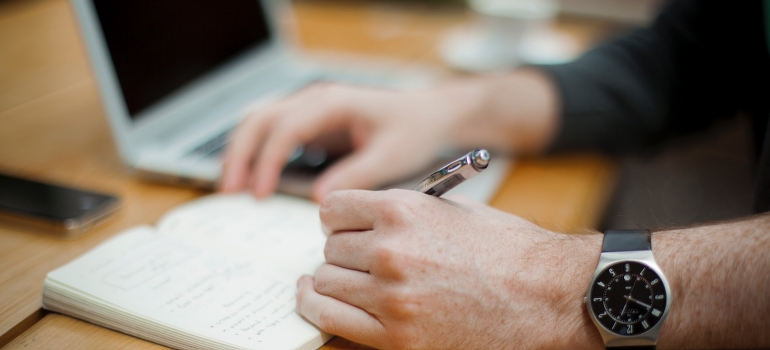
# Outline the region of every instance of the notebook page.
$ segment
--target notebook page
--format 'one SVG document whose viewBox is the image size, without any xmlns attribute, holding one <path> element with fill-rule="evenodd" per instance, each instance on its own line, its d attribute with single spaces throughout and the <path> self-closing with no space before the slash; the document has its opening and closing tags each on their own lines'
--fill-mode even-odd
<svg viewBox="0 0 770 350">
<path fill-rule="evenodd" d="M 297 273 L 252 259 L 219 252 L 214 249 L 188 243 L 176 237 L 156 234 L 150 227 L 141 227 L 121 234 L 70 263 L 50 273 L 48 279 L 74 289 L 104 305 L 112 305 L 117 309 L 178 329 L 186 333 L 201 336 L 240 347 L 258 349 L 294 349 L 314 339 L 319 347 L 325 335 L 301 318 L 295 311 Z"/>
<path fill-rule="evenodd" d="M 238 255 L 276 262 L 285 268 L 312 274 L 325 260 L 323 251 L 327 237 L 322 232 L 317 205 L 307 200 L 283 195 L 275 195 L 269 199 L 259 200 L 246 193 L 238 194 L 214 194 L 175 208 L 163 217 L 157 225 L 158 231 L 164 235 L 180 237 L 187 241 L 232 252 Z"/>
</svg>

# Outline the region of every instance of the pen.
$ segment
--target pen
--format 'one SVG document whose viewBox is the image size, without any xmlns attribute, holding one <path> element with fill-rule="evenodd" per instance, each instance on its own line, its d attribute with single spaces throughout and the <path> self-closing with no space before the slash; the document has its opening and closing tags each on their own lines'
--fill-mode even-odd
<svg viewBox="0 0 770 350">
<path fill-rule="evenodd" d="M 438 197 L 442 195 L 466 180 L 471 178 L 487 168 L 491 157 L 486 149 L 476 149 L 448 164 L 430 175 L 414 188 L 414 190 Z"/>
</svg>

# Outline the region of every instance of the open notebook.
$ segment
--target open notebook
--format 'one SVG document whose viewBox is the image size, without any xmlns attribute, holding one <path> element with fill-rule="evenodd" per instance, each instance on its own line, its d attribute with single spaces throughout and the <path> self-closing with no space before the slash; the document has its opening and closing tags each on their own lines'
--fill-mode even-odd
<svg viewBox="0 0 770 350">
<path fill-rule="evenodd" d="M 260 202 L 246 193 L 233 195 L 214 194 L 182 205 L 165 214 L 155 227 L 139 226 L 125 231 L 47 276 L 43 291 L 43 307 L 170 347 L 198 349 L 316 349 L 331 338 L 301 318 L 295 311 L 296 280 L 304 273 L 312 274 L 325 261 L 323 252 L 326 238 L 321 229 L 317 205 L 306 200 L 280 194 Z M 511 160 L 500 157 L 478 176 L 452 191 L 482 202 L 489 202 L 511 165 Z M 403 184 L 401 188 L 413 188 L 421 179 Z"/>
<path fill-rule="evenodd" d="M 264 201 L 259 201 L 246 194 L 232 195 L 211 195 L 176 208 L 165 215 L 155 227 L 142 226 L 129 229 L 47 276 L 43 292 L 43 308 L 59 312 L 173 348 L 270 349 L 317 349 L 332 337 L 322 332 L 295 313 L 296 281 L 301 274 L 314 272 L 324 261 L 323 251 L 326 239 L 320 228 L 318 206 L 305 200 L 278 195 Z"/>
</svg>

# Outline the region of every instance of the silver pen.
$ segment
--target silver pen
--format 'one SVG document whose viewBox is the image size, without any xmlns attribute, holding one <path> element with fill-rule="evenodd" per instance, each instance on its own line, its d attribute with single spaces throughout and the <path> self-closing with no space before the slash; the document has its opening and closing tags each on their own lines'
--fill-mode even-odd
<svg viewBox="0 0 770 350">
<path fill-rule="evenodd" d="M 476 149 L 450 163 L 433 173 L 413 189 L 437 197 L 439 197 L 466 180 L 470 179 L 488 167 L 490 156 L 487 150 L 483 149 Z"/>
</svg>

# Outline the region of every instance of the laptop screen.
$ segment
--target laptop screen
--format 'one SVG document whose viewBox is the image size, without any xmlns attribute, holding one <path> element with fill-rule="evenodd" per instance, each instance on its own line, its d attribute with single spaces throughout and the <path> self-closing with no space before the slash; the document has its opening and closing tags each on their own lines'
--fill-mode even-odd
<svg viewBox="0 0 770 350">
<path fill-rule="evenodd" d="M 270 32 L 260 0 L 94 0 L 94 4 L 130 116 L 134 121 L 140 112 L 187 84 L 211 71 L 227 61 L 269 40 Z"/>
</svg>

